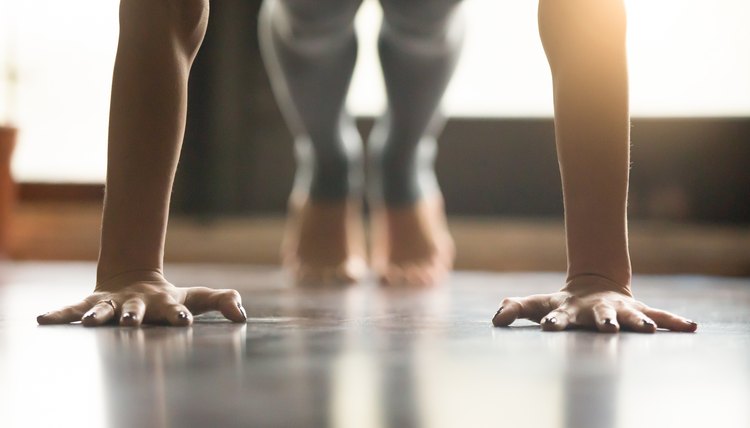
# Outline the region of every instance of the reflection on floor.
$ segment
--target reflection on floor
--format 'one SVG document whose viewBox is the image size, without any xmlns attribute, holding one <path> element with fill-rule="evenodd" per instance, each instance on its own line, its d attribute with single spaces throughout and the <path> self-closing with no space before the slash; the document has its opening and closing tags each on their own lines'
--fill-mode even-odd
<svg viewBox="0 0 750 428">
<path fill-rule="evenodd" d="M 34 316 L 56 305 L 71 303 L 89 291 L 95 274 L 93 264 L 0 264 L 0 427 L 72 426 L 103 427 L 478 427 L 501 426 L 558 427 L 686 427 L 697 426 L 750 427 L 750 279 L 722 279 L 706 277 L 638 277 L 636 295 L 650 304 L 683 314 L 701 322 L 698 334 L 674 333 L 601 335 L 584 332 L 543 333 L 529 322 L 505 329 L 491 328 L 489 321 L 501 296 L 553 291 L 563 278 L 557 274 L 499 274 L 455 273 L 447 287 L 423 292 L 383 289 L 372 283 L 341 289 L 300 290 L 289 286 L 284 275 L 273 269 L 229 267 L 210 265 L 170 266 L 166 273 L 178 284 L 239 288 L 250 317 L 246 325 L 232 325 L 211 314 L 201 317 L 192 328 L 147 327 L 139 329 L 104 328 L 86 329 L 79 325 L 37 327 Z"/>
</svg>

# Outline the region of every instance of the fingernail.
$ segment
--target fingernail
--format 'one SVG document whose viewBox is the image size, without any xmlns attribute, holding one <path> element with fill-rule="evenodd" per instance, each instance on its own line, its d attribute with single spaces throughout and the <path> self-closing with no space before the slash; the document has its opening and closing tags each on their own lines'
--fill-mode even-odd
<svg viewBox="0 0 750 428">
<path fill-rule="evenodd" d="M 691 320 L 685 320 L 685 322 L 692 326 L 697 326 L 697 323 Z"/>
<path fill-rule="evenodd" d="M 545 321 L 546 324 L 556 324 L 557 321 L 555 317 L 550 317 L 552 318 L 546 318 Z"/>
<path fill-rule="evenodd" d="M 492 320 L 494 324 L 495 319 L 500 315 L 503 309 L 502 305 L 497 311 L 495 315 L 494 315 L 492 319 Z"/>
<path fill-rule="evenodd" d="M 177 315 L 178 319 L 183 320 L 188 318 L 187 314 L 183 311 L 180 311 Z"/>
<path fill-rule="evenodd" d="M 236 306 L 237 306 L 240 312 L 242 313 L 245 318 L 247 318 L 246 312 L 244 308 L 240 302 L 237 302 Z"/>
<path fill-rule="evenodd" d="M 136 318 L 135 314 L 128 312 L 127 312 L 122 315 L 122 320 L 135 320 Z"/>
<path fill-rule="evenodd" d="M 96 318 L 96 312 L 89 312 L 84 315 L 84 318 L 89 319 Z"/>
<path fill-rule="evenodd" d="M 614 326 L 614 324 L 610 318 L 608 318 L 604 320 L 604 325 L 610 326 Z"/>
<path fill-rule="evenodd" d="M 40 315 L 37 316 L 37 319 L 46 317 L 49 313 L 50 312 L 45 312 L 47 313 L 44 313 Z"/>
<path fill-rule="evenodd" d="M 655 325 L 652 321 L 644 319 L 643 322 L 643 324 L 649 327 L 654 327 Z"/>
</svg>

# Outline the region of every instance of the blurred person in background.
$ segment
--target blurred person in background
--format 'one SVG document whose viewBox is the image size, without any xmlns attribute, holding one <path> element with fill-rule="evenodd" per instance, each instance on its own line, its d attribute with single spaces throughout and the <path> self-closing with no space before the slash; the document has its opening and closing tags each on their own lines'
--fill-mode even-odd
<svg viewBox="0 0 750 428">
<path fill-rule="evenodd" d="M 465 25 L 460 0 L 431 0 L 425 1 L 379 0 L 384 14 L 377 43 L 387 95 L 387 109 L 370 134 L 366 154 L 353 118 L 347 113 L 345 104 L 357 54 L 357 40 L 353 20 L 363 0 L 329 0 L 314 2 L 303 0 L 265 0 L 261 14 L 260 37 L 263 56 L 279 104 L 295 137 L 297 173 L 289 204 L 290 213 L 282 253 L 284 263 L 300 282 L 356 282 L 368 273 L 362 217 L 362 204 L 365 193 L 370 211 L 371 266 L 382 283 L 390 284 L 434 285 L 451 269 L 454 251 L 445 216 L 442 197 L 433 168 L 437 138 L 445 122 L 437 109 L 453 73 L 462 45 Z"/>
</svg>

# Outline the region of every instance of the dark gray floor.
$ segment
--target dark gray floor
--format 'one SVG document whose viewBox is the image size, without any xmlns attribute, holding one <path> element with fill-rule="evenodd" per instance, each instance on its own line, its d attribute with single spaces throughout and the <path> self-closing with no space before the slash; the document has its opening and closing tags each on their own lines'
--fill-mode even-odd
<svg viewBox="0 0 750 428">
<path fill-rule="evenodd" d="M 602 335 L 585 332 L 543 333 L 529 322 L 507 329 L 492 329 L 489 321 L 501 297 L 551 291 L 559 287 L 562 275 L 455 273 L 448 287 L 428 292 L 392 291 L 369 284 L 337 290 L 298 290 L 287 285 L 284 276 L 272 269 L 208 266 L 168 267 L 167 274 L 177 284 L 239 288 L 250 317 L 246 325 L 232 325 L 212 315 L 200 317 L 192 328 L 147 327 L 139 329 L 108 327 L 87 330 L 79 325 L 40 327 L 35 324 L 36 314 L 79 299 L 93 287 L 93 264 L 0 264 L 0 427 L 81 427 L 465 427 L 525 426 L 532 427 L 750 427 L 750 279 L 724 279 L 705 277 L 639 277 L 635 282 L 637 296 L 648 303 L 695 319 L 701 324 L 696 334 L 675 333 Z"/>
</svg>

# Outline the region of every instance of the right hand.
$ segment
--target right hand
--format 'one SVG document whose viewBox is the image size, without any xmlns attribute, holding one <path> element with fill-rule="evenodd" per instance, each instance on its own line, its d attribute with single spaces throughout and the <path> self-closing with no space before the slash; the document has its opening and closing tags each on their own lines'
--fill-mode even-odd
<svg viewBox="0 0 750 428">
<path fill-rule="evenodd" d="M 81 321 L 84 326 L 98 326 L 110 323 L 117 323 L 121 326 L 138 326 L 143 323 L 156 324 L 167 324 L 175 326 L 188 326 L 192 324 L 194 315 L 215 310 L 219 311 L 232 322 L 243 323 L 248 319 L 241 302 L 241 296 L 236 290 L 199 287 L 184 288 L 175 286 L 169 282 L 158 271 L 142 270 L 122 273 L 97 284 L 93 293 L 80 302 L 39 316 L 36 321 L 41 325 L 64 324 Z"/>
</svg>

